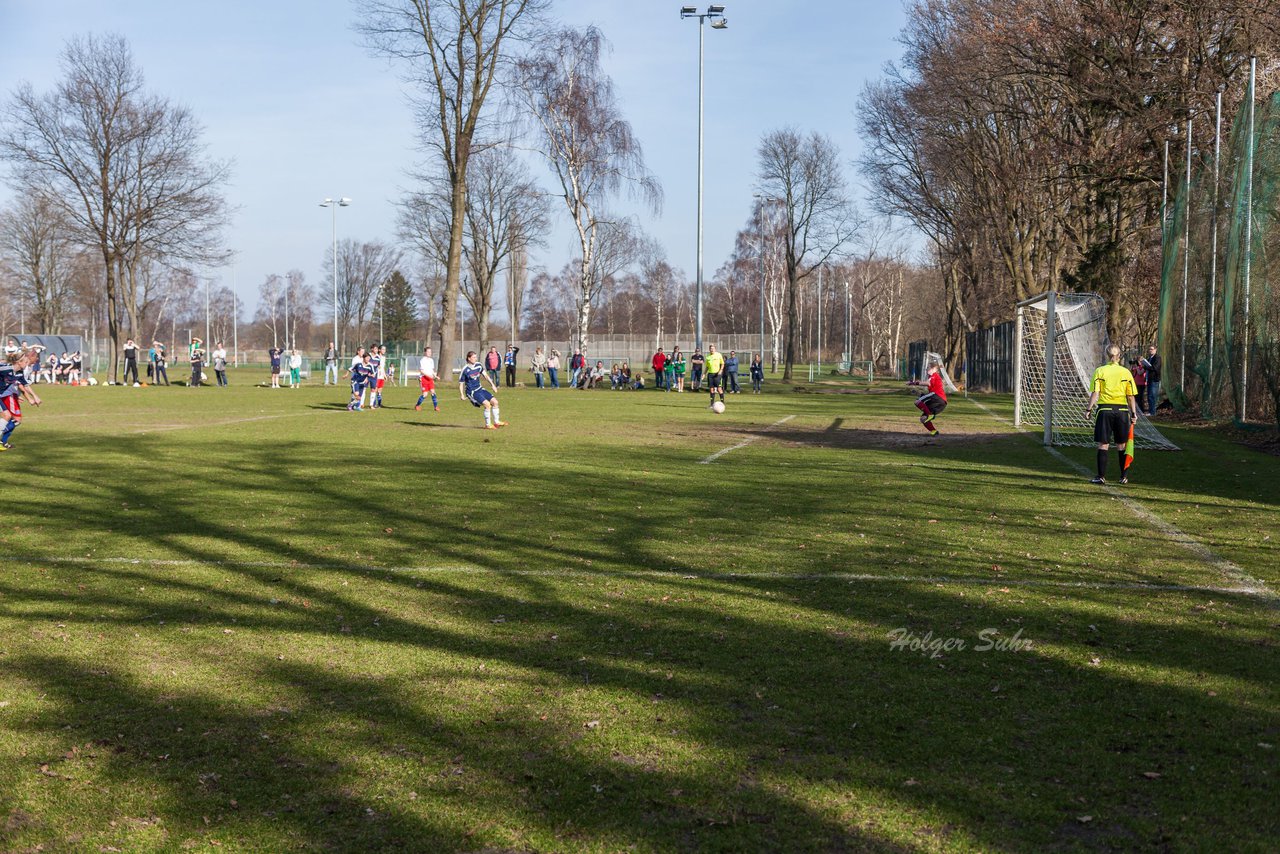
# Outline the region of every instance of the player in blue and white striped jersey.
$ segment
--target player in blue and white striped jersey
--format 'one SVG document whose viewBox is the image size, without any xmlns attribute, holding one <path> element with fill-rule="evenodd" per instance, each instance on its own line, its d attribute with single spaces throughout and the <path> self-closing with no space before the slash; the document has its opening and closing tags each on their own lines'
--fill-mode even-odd
<svg viewBox="0 0 1280 854">
<path fill-rule="evenodd" d="M 470 401 L 474 406 L 484 409 L 485 429 L 495 429 L 506 426 L 506 422 L 500 421 L 499 403 L 496 396 L 497 389 L 491 376 L 485 372 L 484 368 L 478 361 L 476 351 L 468 351 L 466 358 L 466 365 L 461 369 L 459 387 L 461 398 Z M 493 391 L 492 393 L 483 388 L 482 380 L 488 382 Z"/>
</svg>

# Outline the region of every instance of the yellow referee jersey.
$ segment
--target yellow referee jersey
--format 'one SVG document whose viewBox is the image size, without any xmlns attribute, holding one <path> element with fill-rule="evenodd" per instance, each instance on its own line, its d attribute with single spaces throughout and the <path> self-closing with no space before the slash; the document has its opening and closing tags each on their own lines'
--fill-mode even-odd
<svg viewBox="0 0 1280 854">
<path fill-rule="evenodd" d="M 1094 373 L 1091 384 L 1091 392 L 1098 392 L 1098 405 L 1127 405 L 1129 396 L 1136 396 L 1136 384 L 1130 370 L 1118 364 L 1108 364 L 1098 368 Z"/>
</svg>

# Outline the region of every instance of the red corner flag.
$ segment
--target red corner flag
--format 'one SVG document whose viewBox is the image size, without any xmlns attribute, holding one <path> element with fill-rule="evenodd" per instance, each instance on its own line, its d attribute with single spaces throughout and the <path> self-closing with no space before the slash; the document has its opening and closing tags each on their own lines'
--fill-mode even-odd
<svg viewBox="0 0 1280 854">
<path fill-rule="evenodd" d="M 1124 464 L 1124 468 L 1126 472 L 1131 465 L 1134 458 L 1135 445 L 1134 438 L 1134 420 L 1131 418 L 1129 433 L 1125 449 Z"/>
</svg>

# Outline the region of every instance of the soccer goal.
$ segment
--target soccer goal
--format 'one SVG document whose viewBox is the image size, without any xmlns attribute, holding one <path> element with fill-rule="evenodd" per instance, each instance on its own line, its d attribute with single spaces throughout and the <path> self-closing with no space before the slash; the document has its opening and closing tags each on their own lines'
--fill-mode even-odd
<svg viewBox="0 0 1280 854">
<path fill-rule="evenodd" d="M 1092 293 L 1060 293 L 1051 291 L 1017 304 L 1015 350 L 1015 423 L 1042 426 L 1045 445 L 1090 446 L 1094 444 L 1093 425 L 1087 414 L 1091 378 L 1095 369 L 1105 362 L 1109 341 L 1106 330 L 1106 306 L 1102 296 Z M 1145 417 L 1140 416 L 1134 430 L 1135 445 L 1146 449 L 1177 450 Z"/>
<path fill-rule="evenodd" d="M 943 381 L 944 389 L 949 393 L 958 393 L 959 389 L 954 383 L 947 370 L 942 355 L 927 350 L 922 356 L 920 367 L 920 374 L 923 383 L 927 383 L 928 367 L 931 363 L 937 363 Z"/>
</svg>

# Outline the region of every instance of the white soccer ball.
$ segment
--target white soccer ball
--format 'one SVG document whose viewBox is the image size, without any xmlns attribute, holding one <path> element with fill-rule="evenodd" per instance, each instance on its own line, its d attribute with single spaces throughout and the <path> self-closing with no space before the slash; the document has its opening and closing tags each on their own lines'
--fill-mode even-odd
<svg viewBox="0 0 1280 854">
<path fill-rule="evenodd" d="M 90 377 L 88 380 L 89 385 L 91 386 L 95 386 L 99 383 L 98 382 L 95 377 Z"/>
<path fill-rule="evenodd" d="M 725 410 L 725 404 L 721 401 L 714 401 L 711 406 L 712 411 L 717 414 L 722 414 Z"/>
</svg>

